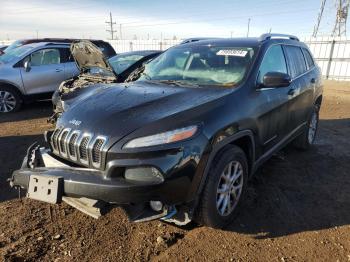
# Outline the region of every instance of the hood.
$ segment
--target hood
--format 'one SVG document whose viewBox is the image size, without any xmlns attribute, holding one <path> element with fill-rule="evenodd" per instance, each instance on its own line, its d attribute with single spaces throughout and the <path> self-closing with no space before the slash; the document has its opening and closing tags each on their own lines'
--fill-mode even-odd
<svg viewBox="0 0 350 262">
<path fill-rule="evenodd" d="M 94 89 L 99 88 L 104 88 L 105 84 L 97 83 L 99 84 L 94 84 L 86 86 L 87 87 L 77 89 L 72 92 L 64 93 L 59 97 L 59 93 L 55 93 L 55 99 L 54 103 L 57 104 L 58 101 L 61 101 L 61 104 L 63 111 L 67 111 L 73 103 L 74 104 L 78 102 L 76 101 L 80 101 L 83 100 L 94 93 Z"/>
<path fill-rule="evenodd" d="M 108 59 L 104 55 L 102 51 L 95 45 L 91 42 L 87 40 L 83 40 L 81 41 L 72 43 L 70 49 L 73 56 L 81 72 L 85 72 L 86 70 L 90 70 L 93 68 L 97 68 L 102 69 L 104 73 L 108 76 L 117 76 L 113 69 L 108 62 Z M 100 73 L 99 71 L 95 73 Z"/>
<path fill-rule="evenodd" d="M 57 122 L 57 127 L 68 127 L 97 135 L 101 135 L 109 137 L 111 142 L 115 142 L 134 131 L 141 128 L 148 127 L 161 121 L 173 117 L 179 120 L 179 115 L 182 113 L 181 122 L 191 121 L 203 114 L 212 110 L 216 107 L 224 104 L 224 99 L 218 99 L 233 91 L 230 89 L 204 88 L 194 88 L 178 87 L 161 84 L 155 84 L 143 82 L 134 82 L 129 84 L 103 85 L 99 88 L 95 88 L 85 92 L 83 96 L 73 102 L 68 111 L 64 112 Z"/>
</svg>

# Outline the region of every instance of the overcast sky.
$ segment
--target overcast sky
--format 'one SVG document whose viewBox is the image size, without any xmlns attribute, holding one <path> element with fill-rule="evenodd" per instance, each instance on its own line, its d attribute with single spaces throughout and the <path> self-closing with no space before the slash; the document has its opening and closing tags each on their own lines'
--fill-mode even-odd
<svg viewBox="0 0 350 262">
<path fill-rule="evenodd" d="M 122 38 L 131 39 L 136 35 L 139 39 L 154 38 L 171 38 L 175 35 L 179 38 L 195 36 L 216 36 L 225 37 L 246 35 L 248 19 L 251 18 L 250 27 L 250 36 L 256 36 L 268 31 L 294 34 L 303 37 L 311 35 L 320 5 L 320 0 L 246 0 L 242 1 L 228 0 L 171 0 L 109 0 L 95 1 L 87 0 L 83 1 L 53 0 L 49 1 L 39 0 L 0 0 L 0 39 L 13 39 L 35 37 L 38 31 L 39 37 L 59 37 L 100 38 L 105 39 L 111 36 L 106 32 L 107 26 L 106 22 L 109 18 L 110 10 L 116 23 L 117 36 L 120 36 L 119 28 L 122 23 Z M 321 33 L 330 34 L 335 20 L 334 1 L 329 0 L 325 9 L 324 16 L 320 29 Z"/>
</svg>

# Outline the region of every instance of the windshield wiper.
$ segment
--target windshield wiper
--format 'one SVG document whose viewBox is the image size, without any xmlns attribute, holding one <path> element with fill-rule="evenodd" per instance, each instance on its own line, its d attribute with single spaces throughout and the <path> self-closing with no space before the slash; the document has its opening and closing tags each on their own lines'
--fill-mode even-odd
<svg viewBox="0 0 350 262">
<path fill-rule="evenodd" d="M 145 66 L 145 65 L 142 66 L 132 72 L 127 78 L 124 82 L 131 82 L 139 78 L 142 74 L 146 76 L 148 76 L 148 78 L 150 78 L 145 72 L 144 74 Z"/>
<path fill-rule="evenodd" d="M 173 84 L 177 86 L 184 87 L 189 86 L 193 86 L 197 87 L 200 85 L 193 83 L 189 82 L 180 80 L 157 80 L 161 83 L 169 84 Z"/>
</svg>

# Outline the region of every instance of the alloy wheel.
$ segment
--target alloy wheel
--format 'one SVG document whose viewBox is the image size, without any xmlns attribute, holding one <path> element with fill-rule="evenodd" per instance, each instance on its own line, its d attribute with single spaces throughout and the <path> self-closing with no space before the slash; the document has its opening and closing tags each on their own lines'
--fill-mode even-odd
<svg viewBox="0 0 350 262">
<path fill-rule="evenodd" d="M 0 91 L 0 112 L 6 113 L 9 112 L 13 111 L 16 106 L 17 102 L 15 97 L 10 92 L 4 91 Z"/>
<path fill-rule="evenodd" d="M 230 215 L 235 208 L 238 202 L 242 192 L 243 182 L 243 168 L 241 163 L 237 161 L 232 161 L 227 164 L 224 170 L 221 175 L 218 183 L 217 190 L 216 206 L 218 211 L 221 216 L 226 216 Z"/>
</svg>

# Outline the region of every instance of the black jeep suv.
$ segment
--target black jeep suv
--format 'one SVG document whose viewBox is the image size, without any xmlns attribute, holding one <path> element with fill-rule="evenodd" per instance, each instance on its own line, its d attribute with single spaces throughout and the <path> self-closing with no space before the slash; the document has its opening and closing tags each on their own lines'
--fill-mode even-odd
<svg viewBox="0 0 350 262">
<path fill-rule="evenodd" d="M 104 84 L 92 95 L 71 106 L 58 121 L 55 130 L 46 133 L 47 148 L 36 146 L 30 148 L 21 168 L 13 173 L 10 185 L 28 189 L 28 197 L 55 203 L 66 197 L 83 197 L 118 205 L 124 208 L 132 221 L 142 221 L 159 218 L 181 224 L 194 220 L 202 224 L 214 227 L 222 227 L 232 220 L 244 198 L 248 180 L 261 164 L 265 162 L 271 155 L 292 141 L 300 148 L 306 149 L 314 143 L 318 120 L 318 114 L 322 99 L 321 75 L 306 45 L 299 41 L 297 37 L 285 35 L 265 34 L 258 38 L 228 39 L 211 39 L 179 45 L 169 49 L 146 65 L 132 74 L 131 78 L 134 82 L 118 84 Z"/>
</svg>

